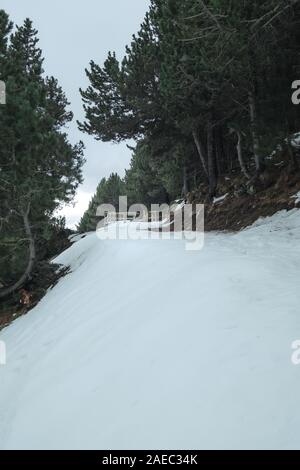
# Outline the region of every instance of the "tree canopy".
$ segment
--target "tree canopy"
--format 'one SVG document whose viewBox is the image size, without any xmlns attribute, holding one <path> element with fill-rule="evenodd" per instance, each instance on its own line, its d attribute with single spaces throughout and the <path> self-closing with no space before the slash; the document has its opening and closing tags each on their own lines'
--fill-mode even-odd
<svg viewBox="0 0 300 470">
<path fill-rule="evenodd" d="M 146 143 L 148 150 L 149 166 L 157 168 L 156 175 L 159 181 L 162 167 L 170 179 L 170 168 L 181 167 L 181 184 L 184 190 L 199 180 L 194 175 L 200 175 L 202 181 L 208 183 L 208 198 L 212 199 L 216 193 L 219 176 L 234 165 L 239 166 L 247 179 L 256 177 L 265 169 L 265 158 L 278 142 L 278 137 L 286 136 L 299 130 L 299 115 L 291 102 L 291 86 L 299 69 L 299 30 L 300 13 L 298 0 L 152 0 L 140 30 L 126 49 L 124 59 L 118 60 L 115 53 L 110 52 L 106 61 L 102 67 L 92 62 L 86 72 L 91 85 L 85 90 L 81 90 L 86 118 L 79 128 L 100 140 L 118 142 L 129 139 Z M 153 158 L 159 161 L 160 165 L 153 165 Z M 177 171 L 173 170 L 174 182 L 177 178 Z"/>
</svg>

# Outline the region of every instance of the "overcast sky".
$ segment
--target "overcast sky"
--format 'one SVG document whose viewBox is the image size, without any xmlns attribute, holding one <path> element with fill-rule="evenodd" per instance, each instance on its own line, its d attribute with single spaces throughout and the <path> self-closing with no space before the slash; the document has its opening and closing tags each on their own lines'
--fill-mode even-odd
<svg viewBox="0 0 300 470">
<path fill-rule="evenodd" d="M 38 0 L 1 0 L 0 8 L 5 9 L 15 24 L 21 24 L 26 17 L 31 18 L 39 32 L 40 44 L 44 54 L 45 60 L 44 66 L 46 74 L 56 76 L 67 95 L 76 119 L 83 120 L 83 113 L 79 87 L 85 88 L 88 83 L 84 70 L 92 59 L 101 65 L 105 59 L 109 50 L 116 51 L 119 58 L 123 57 L 126 44 L 130 43 L 131 37 L 139 28 L 149 4 L 149 0 L 53 0 L 49 2 Z M 84 168 L 84 183 L 79 189 L 75 208 L 65 208 L 64 213 L 67 217 L 68 224 L 74 226 L 87 206 L 90 198 L 94 192 L 99 181 L 113 172 L 117 172 L 122 176 L 130 161 L 130 153 L 125 144 L 115 145 L 98 142 L 85 134 L 79 133 L 75 123 L 69 128 L 70 141 L 75 142 L 82 139 L 86 146 L 85 155 L 87 162 Z"/>
</svg>

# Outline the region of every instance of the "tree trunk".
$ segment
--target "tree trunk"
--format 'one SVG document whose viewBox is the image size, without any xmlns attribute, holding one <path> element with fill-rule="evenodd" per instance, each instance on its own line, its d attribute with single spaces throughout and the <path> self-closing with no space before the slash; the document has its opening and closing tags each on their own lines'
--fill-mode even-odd
<svg viewBox="0 0 300 470">
<path fill-rule="evenodd" d="M 217 185 L 217 179 L 216 164 L 214 148 L 214 140 L 213 125 L 212 118 L 208 119 L 207 134 L 207 148 L 208 164 L 209 186 L 209 196 L 211 200 L 215 197 L 216 193 Z"/>
<path fill-rule="evenodd" d="M 204 147 L 197 131 L 195 129 L 193 132 L 193 136 L 194 140 L 200 159 L 202 166 L 206 176 L 208 177 L 208 171 L 206 161 L 206 159 Z"/>
<path fill-rule="evenodd" d="M 249 103 L 250 117 L 251 131 L 253 147 L 253 151 L 255 159 L 256 169 L 257 173 L 260 173 L 262 168 L 262 160 L 260 156 L 260 147 L 258 134 L 257 127 L 257 114 L 256 103 L 253 91 L 249 91 Z"/>
<path fill-rule="evenodd" d="M 237 150 L 238 158 L 241 170 L 244 175 L 247 179 L 250 179 L 250 176 L 248 172 L 244 161 L 242 147 L 242 136 L 240 131 L 234 128 L 231 128 L 232 132 L 235 132 L 238 138 L 238 141 L 236 146 Z"/>
<path fill-rule="evenodd" d="M 12 294 L 18 290 L 18 289 L 22 288 L 28 279 L 32 271 L 34 264 L 36 256 L 35 243 L 33 235 L 31 230 L 29 218 L 30 205 L 26 211 L 22 213 L 25 232 L 29 240 L 29 256 L 27 265 L 26 269 L 18 281 L 14 284 L 5 288 L 0 289 L 0 299 Z"/>
<path fill-rule="evenodd" d="M 287 140 L 287 145 L 288 153 L 290 160 L 290 167 L 292 171 L 296 171 L 299 170 L 299 164 L 294 151 L 292 143 L 292 140 L 290 135 L 288 135 Z"/>
<path fill-rule="evenodd" d="M 183 183 L 182 196 L 185 197 L 186 197 L 189 191 L 188 181 L 187 172 L 186 166 L 184 166 L 183 173 Z"/>
<path fill-rule="evenodd" d="M 216 160 L 217 172 L 217 176 L 219 176 L 223 174 L 225 170 L 225 164 L 226 160 L 224 148 L 224 144 L 223 129 L 221 125 L 220 125 L 216 127 L 215 132 L 216 152 Z"/>
<path fill-rule="evenodd" d="M 294 171 L 298 171 L 299 169 L 299 164 L 296 156 L 295 153 L 292 142 L 292 130 L 291 132 L 292 127 L 289 122 L 288 118 L 286 118 L 286 127 L 287 139 L 286 138 L 287 145 L 287 149 L 290 160 L 290 168 L 292 172 Z"/>
</svg>

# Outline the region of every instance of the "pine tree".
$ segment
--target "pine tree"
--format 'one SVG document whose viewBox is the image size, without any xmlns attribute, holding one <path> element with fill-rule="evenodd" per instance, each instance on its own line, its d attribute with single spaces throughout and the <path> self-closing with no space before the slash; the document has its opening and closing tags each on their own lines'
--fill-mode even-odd
<svg viewBox="0 0 300 470">
<path fill-rule="evenodd" d="M 169 202 L 169 195 L 159 175 L 158 177 L 157 163 L 151 154 L 151 149 L 144 141 L 140 141 L 133 152 L 130 168 L 126 171 L 125 180 L 125 191 L 128 198 L 129 205 L 138 204 L 143 204 L 150 208 L 151 204 L 160 204 Z"/>
<path fill-rule="evenodd" d="M 100 181 L 95 194 L 90 201 L 89 206 L 87 210 L 82 217 L 76 229 L 81 233 L 92 231 L 96 229 L 98 223 L 102 219 L 97 216 L 97 210 L 100 205 L 105 204 L 109 204 L 113 206 L 118 213 L 119 205 L 119 198 L 126 195 L 125 192 L 125 185 L 123 181 L 118 174 L 112 173 L 108 179 L 104 178 Z"/>
<path fill-rule="evenodd" d="M 157 154 L 156 178 L 160 179 L 160 168 L 170 168 L 169 179 L 177 180 L 177 168 L 181 168 L 181 178 L 185 193 L 200 165 L 202 181 L 208 181 L 208 196 L 211 201 L 217 192 L 218 176 L 238 165 L 248 183 L 264 178 L 265 162 L 264 156 L 276 147 L 278 136 L 284 142 L 287 136 L 299 129 L 299 112 L 291 105 L 290 87 L 299 69 L 299 27 L 300 9 L 298 0 L 151 0 L 150 8 L 138 34 L 134 36 L 124 58 L 119 64 L 111 53 L 103 68 L 92 63 L 91 71 L 87 72 L 92 85 L 82 94 L 85 105 L 86 121 L 80 128 L 102 140 L 120 141 L 130 138 L 141 141 L 154 150 L 147 153 L 150 159 Z M 196 160 L 191 149 L 192 142 L 198 155 Z M 297 163 L 289 146 L 293 167 Z"/>
<path fill-rule="evenodd" d="M 43 60 L 42 53 L 38 46 L 38 38 L 30 20 L 26 20 L 23 26 L 17 28 L 2 56 L 3 68 L 7 94 L 7 104 L 0 109 L 0 174 L 1 184 L 0 188 L 1 210 L 1 261 L 2 282 L 8 287 L 0 290 L 0 297 L 7 296 L 23 286 L 30 276 L 40 255 L 39 249 L 47 240 L 53 214 L 62 202 L 70 202 L 81 179 L 81 167 L 83 163 L 83 147 L 82 142 L 73 146 L 68 142 L 67 136 L 63 130 L 63 126 L 72 119 L 72 114 L 66 109 L 68 101 L 54 78 L 45 79 L 43 75 Z"/>
</svg>

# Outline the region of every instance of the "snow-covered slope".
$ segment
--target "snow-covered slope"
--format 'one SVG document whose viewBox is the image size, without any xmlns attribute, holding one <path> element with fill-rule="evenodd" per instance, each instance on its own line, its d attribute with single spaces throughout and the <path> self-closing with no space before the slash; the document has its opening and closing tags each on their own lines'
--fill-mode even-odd
<svg viewBox="0 0 300 470">
<path fill-rule="evenodd" d="M 300 368 L 291 363 L 291 343 L 300 337 L 300 211 L 295 210 L 260 221 L 253 227 L 239 234 L 207 234 L 203 251 L 189 253 L 181 240 L 99 241 L 93 233 L 79 241 L 58 258 L 58 262 L 71 265 L 72 272 L 50 291 L 34 310 L 0 333 L 0 339 L 7 345 L 7 366 L 0 366 L 0 448 L 43 449 L 122 449 L 281 448 L 299 448 L 300 410 L 299 406 Z"/>
</svg>

